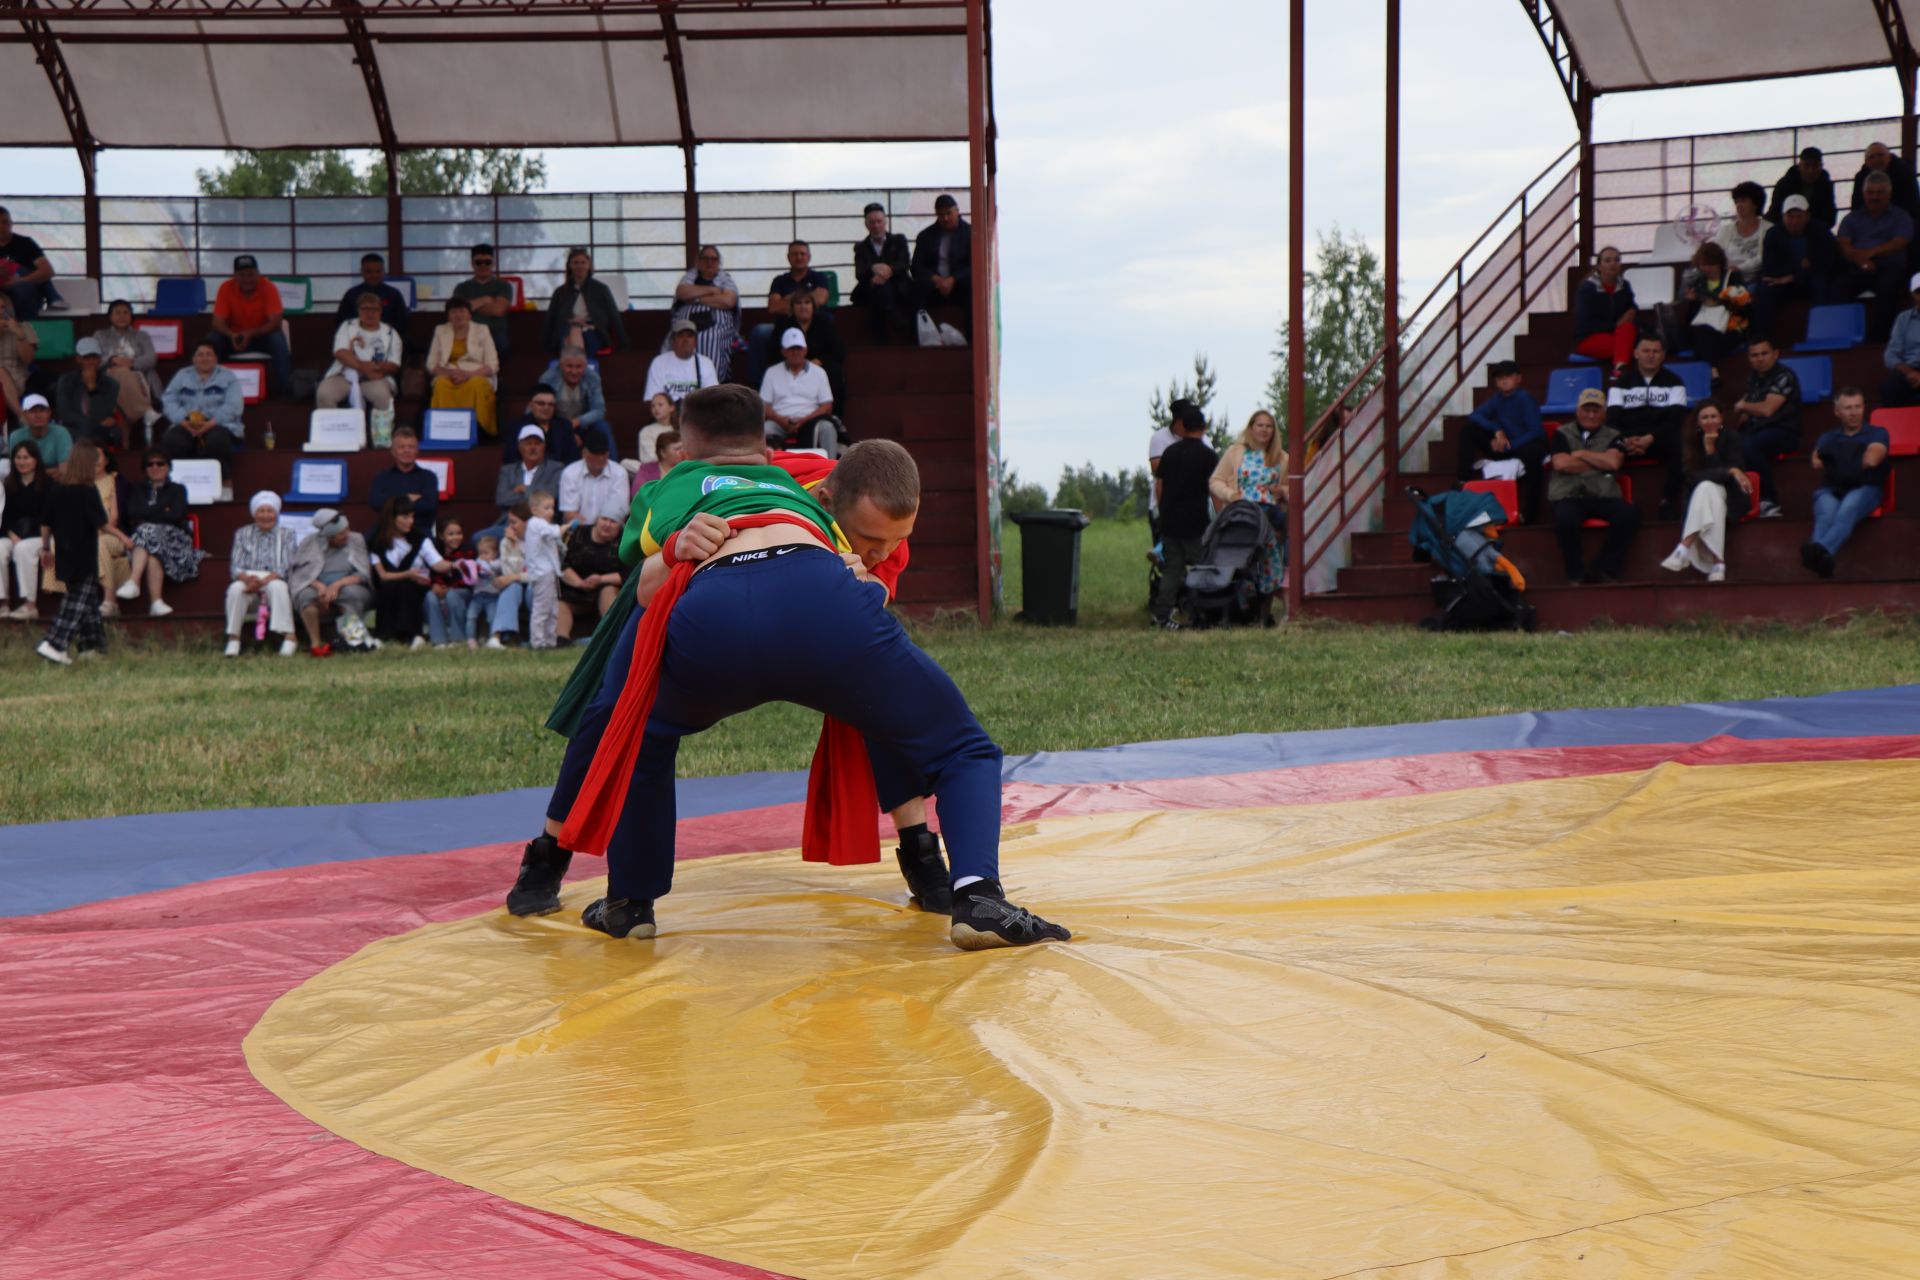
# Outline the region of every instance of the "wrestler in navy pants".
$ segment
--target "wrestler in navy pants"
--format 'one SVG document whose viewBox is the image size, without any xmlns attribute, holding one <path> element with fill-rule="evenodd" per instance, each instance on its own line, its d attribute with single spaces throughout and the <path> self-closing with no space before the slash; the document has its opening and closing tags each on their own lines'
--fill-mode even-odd
<svg viewBox="0 0 1920 1280">
<path fill-rule="evenodd" d="M 790 701 L 840 719 L 867 737 L 883 807 L 891 808 L 915 795 L 935 795 L 954 877 L 996 877 L 1001 804 L 1001 756 L 946 673 L 911 642 L 885 606 L 885 589 L 854 578 L 837 556 L 818 547 L 769 548 L 762 559 L 722 561 L 696 574 L 675 607 L 668 633 L 658 692 L 608 855 L 609 897 L 650 900 L 665 896 L 672 883 L 675 825 L 674 764 L 679 739 L 767 701 Z M 625 680 L 641 613 L 634 611 L 611 657 L 605 679 L 569 747 L 547 813 L 558 821 L 567 817 Z"/>
</svg>

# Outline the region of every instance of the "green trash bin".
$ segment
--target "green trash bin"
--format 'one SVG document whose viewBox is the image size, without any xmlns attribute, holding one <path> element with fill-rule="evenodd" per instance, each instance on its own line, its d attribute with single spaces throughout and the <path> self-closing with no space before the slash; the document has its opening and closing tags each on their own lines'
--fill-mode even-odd
<svg viewBox="0 0 1920 1280">
<path fill-rule="evenodd" d="M 1081 531 L 1091 523 L 1090 518 L 1075 509 L 1052 509 L 1035 512 L 1013 514 L 1009 517 L 1021 528 L 1022 586 L 1024 607 L 1016 619 L 1039 625 L 1076 625 L 1077 617 Z"/>
</svg>

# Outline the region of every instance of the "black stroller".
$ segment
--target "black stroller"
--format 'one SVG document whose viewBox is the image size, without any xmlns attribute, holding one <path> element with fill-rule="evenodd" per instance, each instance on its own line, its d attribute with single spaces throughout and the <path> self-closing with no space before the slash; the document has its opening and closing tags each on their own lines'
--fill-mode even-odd
<svg viewBox="0 0 1920 1280">
<path fill-rule="evenodd" d="M 1203 536 L 1201 556 L 1187 571 L 1177 604 L 1193 627 L 1206 627 L 1226 622 L 1251 622 L 1255 615 L 1248 605 L 1252 595 L 1252 568 L 1254 557 L 1273 533 L 1265 510 L 1257 503 L 1243 499 L 1231 502 L 1216 515 Z"/>
<path fill-rule="evenodd" d="M 1423 630 L 1535 630 L 1535 607 L 1525 602 L 1507 571 L 1499 565 L 1500 546 L 1489 531 L 1509 519 L 1498 499 L 1489 494 L 1457 490 L 1430 496 L 1415 486 L 1406 490 L 1415 507 L 1415 522 L 1409 534 L 1416 560 L 1430 561 L 1443 572 L 1431 578 L 1431 589 L 1440 614 L 1420 620 Z"/>
</svg>

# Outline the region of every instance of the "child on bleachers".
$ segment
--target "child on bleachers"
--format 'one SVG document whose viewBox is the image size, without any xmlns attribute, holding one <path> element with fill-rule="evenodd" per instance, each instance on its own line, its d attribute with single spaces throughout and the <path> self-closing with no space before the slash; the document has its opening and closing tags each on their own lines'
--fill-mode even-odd
<svg viewBox="0 0 1920 1280">
<path fill-rule="evenodd" d="M 440 529 L 441 561 L 433 566 L 430 591 L 424 603 L 430 640 L 435 648 L 448 647 L 467 634 L 467 614 L 471 605 L 472 591 L 464 565 L 473 560 L 473 551 L 465 545 L 464 529 L 458 520 L 443 521 Z"/>
<path fill-rule="evenodd" d="M 483 631 L 487 635 L 489 647 L 499 647 L 494 630 L 497 609 L 502 597 L 502 586 L 497 576 L 501 571 L 501 540 L 493 535 L 483 535 L 478 538 L 472 558 L 459 562 L 470 593 L 465 629 L 467 647 L 472 651 L 478 649 Z"/>
<path fill-rule="evenodd" d="M 648 402 L 652 421 L 639 432 L 637 455 L 642 465 L 657 462 L 657 441 L 660 434 L 675 429 L 675 404 L 665 391 L 654 393 Z"/>
<path fill-rule="evenodd" d="M 552 494 L 536 489 L 529 498 L 530 518 L 526 521 L 524 534 L 529 610 L 529 647 L 537 650 L 557 648 L 559 607 L 558 586 L 561 569 L 563 528 L 556 522 L 556 500 Z"/>
<path fill-rule="evenodd" d="M 527 503 L 521 501 L 511 508 L 506 520 L 504 534 L 499 544 L 499 559 L 495 569 L 494 583 L 499 594 L 492 620 L 492 631 L 485 647 L 496 650 L 508 647 L 502 640 L 503 635 L 518 635 L 520 631 L 520 610 L 528 592 L 525 534 L 531 511 Z"/>
</svg>

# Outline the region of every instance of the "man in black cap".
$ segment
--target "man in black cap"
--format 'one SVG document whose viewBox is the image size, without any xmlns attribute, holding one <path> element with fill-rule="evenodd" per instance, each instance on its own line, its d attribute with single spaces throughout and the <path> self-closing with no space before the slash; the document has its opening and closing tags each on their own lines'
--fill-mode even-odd
<svg viewBox="0 0 1920 1280">
<path fill-rule="evenodd" d="M 1203 536 L 1212 518 L 1209 481 L 1220 459 L 1206 441 L 1207 423 L 1201 411 L 1190 400 L 1176 399 L 1170 407 L 1171 428 L 1177 438 L 1162 455 L 1154 481 L 1161 518 L 1161 546 L 1164 568 L 1153 610 L 1154 623 L 1172 630 L 1178 625 L 1173 613 L 1188 569 L 1201 556 Z"/>
<path fill-rule="evenodd" d="M 911 262 L 911 269 L 915 308 L 927 309 L 940 304 L 957 305 L 971 313 L 971 226 L 960 214 L 956 200 L 949 194 L 942 194 L 935 200 L 935 221 L 918 234 Z M 962 331 L 970 335 L 971 323 L 963 320 Z"/>
<path fill-rule="evenodd" d="M 1824 168 L 1822 151 L 1815 146 L 1803 149 L 1796 163 L 1788 168 L 1774 186 L 1767 218 L 1775 225 L 1782 224 L 1787 198 L 1798 195 L 1806 201 L 1809 221 L 1831 231 L 1837 220 L 1837 208 L 1833 180 Z"/>
<path fill-rule="evenodd" d="M 234 258 L 234 276 L 219 287 L 213 311 L 212 332 L 207 336 L 222 361 L 265 354 L 270 364 L 269 385 L 272 396 L 284 397 L 290 373 L 291 355 L 282 326 L 284 306 L 274 283 L 261 275 L 254 255 L 242 254 Z"/>
</svg>

